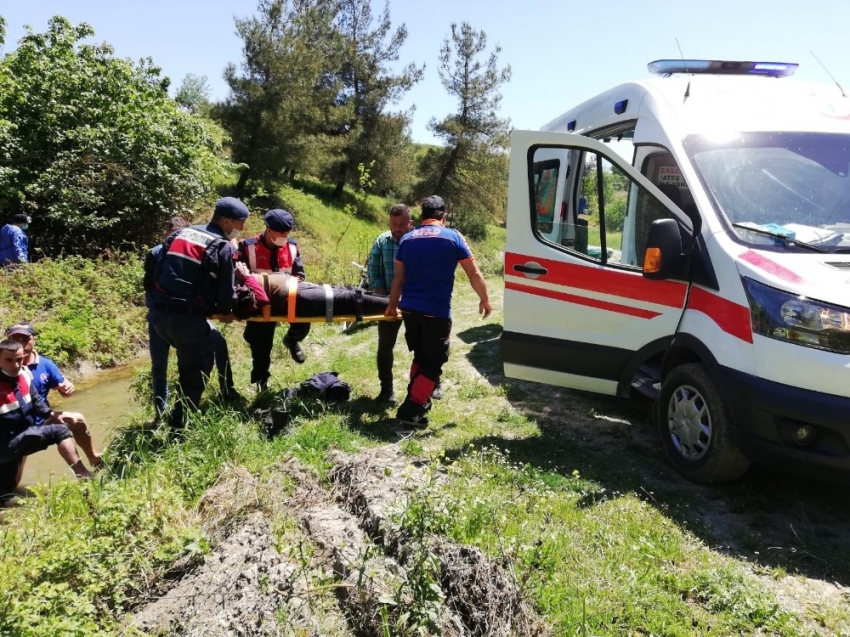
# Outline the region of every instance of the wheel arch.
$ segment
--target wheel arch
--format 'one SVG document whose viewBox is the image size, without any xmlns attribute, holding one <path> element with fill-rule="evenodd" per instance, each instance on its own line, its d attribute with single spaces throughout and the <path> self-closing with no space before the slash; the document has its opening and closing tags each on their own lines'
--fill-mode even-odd
<svg viewBox="0 0 850 637">
<path fill-rule="evenodd" d="M 722 377 L 719 364 L 708 346 L 699 339 L 689 334 L 677 334 L 664 355 L 661 368 L 661 379 L 665 379 L 673 369 L 687 363 L 703 363 L 712 379 L 721 392 L 725 394 L 725 387 L 722 382 Z"/>
</svg>

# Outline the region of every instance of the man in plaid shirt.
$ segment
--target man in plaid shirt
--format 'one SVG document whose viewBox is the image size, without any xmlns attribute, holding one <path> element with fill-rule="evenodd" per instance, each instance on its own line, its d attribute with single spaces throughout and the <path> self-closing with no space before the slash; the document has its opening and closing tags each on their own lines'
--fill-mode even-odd
<svg viewBox="0 0 850 637">
<path fill-rule="evenodd" d="M 368 258 L 367 265 L 370 290 L 381 295 L 389 294 L 395 270 L 395 259 L 400 239 L 413 228 L 409 206 L 402 204 L 396 204 L 389 210 L 389 230 L 378 236 L 373 245 Z M 380 403 L 394 403 L 393 377 L 394 349 L 402 321 L 377 321 L 378 334 L 377 367 L 381 390 L 375 400 Z"/>
</svg>

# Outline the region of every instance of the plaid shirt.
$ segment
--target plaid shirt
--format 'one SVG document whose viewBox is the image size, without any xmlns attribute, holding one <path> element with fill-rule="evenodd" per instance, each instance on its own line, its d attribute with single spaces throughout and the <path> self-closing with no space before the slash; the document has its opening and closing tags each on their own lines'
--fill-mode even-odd
<svg viewBox="0 0 850 637">
<path fill-rule="evenodd" d="M 393 238 L 390 231 L 386 231 L 377 237 L 370 252 L 367 263 L 370 290 L 382 288 L 389 294 L 395 271 L 395 259 L 399 245 Z"/>
</svg>

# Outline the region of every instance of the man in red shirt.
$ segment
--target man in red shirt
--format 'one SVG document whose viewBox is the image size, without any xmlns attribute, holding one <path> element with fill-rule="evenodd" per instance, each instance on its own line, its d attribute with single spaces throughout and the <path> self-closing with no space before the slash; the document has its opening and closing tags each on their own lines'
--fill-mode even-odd
<svg viewBox="0 0 850 637">
<path fill-rule="evenodd" d="M 306 274 L 297 242 L 288 236 L 294 225 L 293 216 L 287 210 L 275 209 L 265 213 L 264 218 L 266 227 L 263 232 L 242 242 L 239 251 L 239 260 L 247 264 L 252 273 L 269 273 L 276 272 L 287 273 L 297 277 L 302 281 L 306 280 Z M 249 345 L 252 355 L 252 363 L 251 382 L 258 384 L 261 389 L 265 389 L 270 374 L 271 354 L 277 322 L 247 322 L 244 333 L 244 339 Z M 291 323 L 283 342 L 294 361 L 300 364 L 306 360 L 306 356 L 300 344 L 308 334 L 310 329 L 310 323 Z"/>
</svg>

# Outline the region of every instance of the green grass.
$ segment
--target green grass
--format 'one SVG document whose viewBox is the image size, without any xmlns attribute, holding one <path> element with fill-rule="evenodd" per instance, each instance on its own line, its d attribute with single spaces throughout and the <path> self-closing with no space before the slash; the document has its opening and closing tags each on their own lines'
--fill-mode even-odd
<svg viewBox="0 0 850 637">
<path fill-rule="evenodd" d="M 445 480 L 429 482 L 416 492 L 401 520 L 415 537 L 425 529 L 480 548 L 514 574 L 529 602 L 558 635 L 781 635 L 850 633 L 847 603 L 814 600 L 798 612 L 783 606 L 769 582 L 787 577 L 795 563 L 774 564 L 727 555 L 712 548 L 710 531 L 696 524 L 687 507 L 700 505 L 691 487 L 663 479 L 666 464 L 656 451 L 645 449 L 621 429 L 611 428 L 591 436 L 545 414 L 549 402 L 571 397 L 539 385 L 532 390 L 504 379 L 499 358 L 501 326 L 501 256 L 505 230 L 493 229 L 484 242 L 472 246 L 489 277 L 494 316 L 484 322 L 477 316 L 477 301 L 462 273 L 457 278 L 451 357 L 444 374 L 445 398 L 431 411 L 432 426 L 402 444 L 405 452 L 426 458 Z M 202 495 L 229 468 L 243 466 L 258 477 L 270 476 L 281 461 L 292 455 L 319 473 L 328 470 L 330 450 L 351 451 L 398 441 L 391 412 L 368 400 L 377 392 L 374 324 L 343 336 L 338 325 L 314 324 L 306 343 L 308 362 L 297 367 L 279 347 L 273 353 L 271 390 L 256 397 L 249 386 L 250 358 L 239 323 L 220 326 L 229 341 L 237 388 L 250 400 L 239 408 L 217 405 L 214 384 L 207 393 L 205 408 L 181 439 L 147 429 L 123 431 L 108 450 L 112 473 L 87 484 L 60 481 L 41 488 L 19 508 L 7 512 L 0 534 L 0 635 L 116 635 L 124 614 L 153 590 L 176 557 L 205 554 L 213 540 L 197 505 Z M 284 188 L 279 197 L 296 214 L 297 232 L 311 281 L 352 282 L 356 274 L 347 262 L 362 259 L 382 226 L 323 203 L 321 188 L 309 193 Z M 338 406 L 308 403 L 298 409 L 289 429 L 271 440 L 263 436 L 253 408 L 272 405 L 275 391 L 295 385 L 315 372 L 333 370 L 352 387 L 352 401 Z M 264 502 L 285 551 L 295 551 L 285 538 L 298 524 L 270 502 Z M 396 389 L 402 391 L 411 357 L 400 342 L 396 349 Z M 139 427 L 151 414 L 144 382 L 137 383 L 142 403 L 134 422 Z M 425 559 L 412 587 L 434 580 L 433 565 Z M 847 563 L 839 537 L 826 554 L 836 562 Z M 127 330 L 141 330 L 142 317 L 132 314 Z M 427 598 L 410 615 L 430 608 Z M 801 528 L 801 545 L 812 538 Z M 756 537 L 752 547 L 766 551 Z"/>
</svg>

